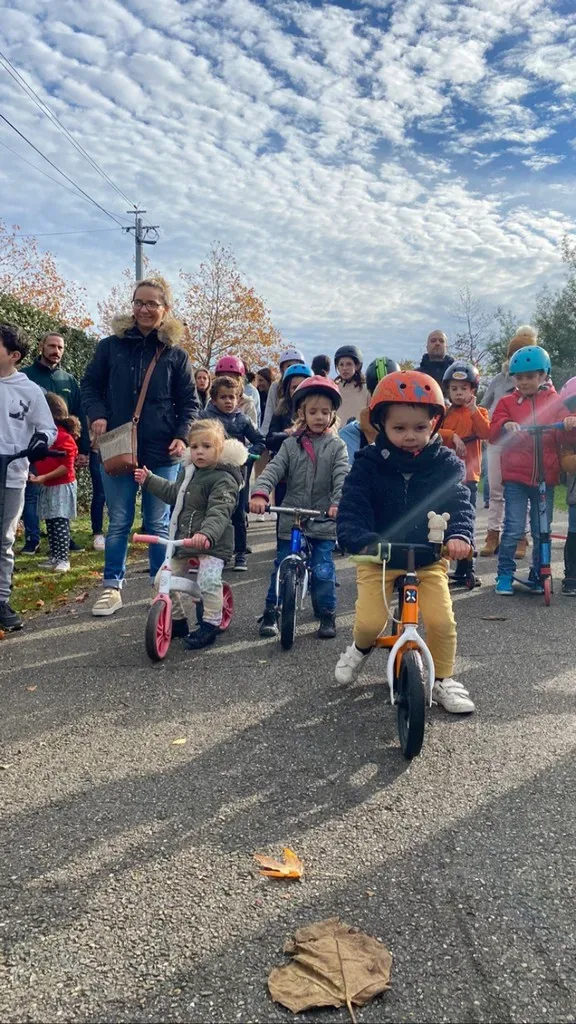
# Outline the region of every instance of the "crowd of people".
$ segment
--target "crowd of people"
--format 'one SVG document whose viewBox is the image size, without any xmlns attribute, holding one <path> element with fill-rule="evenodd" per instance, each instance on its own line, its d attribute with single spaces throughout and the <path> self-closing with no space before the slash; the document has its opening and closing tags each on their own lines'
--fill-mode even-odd
<svg viewBox="0 0 576 1024">
<path fill-rule="evenodd" d="M 92 483 L 91 520 L 94 549 L 104 551 L 103 582 L 91 614 L 110 617 L 121 609 L 129 538 L 140 492 L 143 533 L 192 538 L 197 554 L 198 583 L 203 597 L 203 620 L 190 629 L 183 603 L 175 603 L 173 630 L 193 650 L 215 642 L 222 617 L 222 575 L 225 568 L 244 573 L 248 566 L 247 510 L 261 517 L 270 504 L 319 509 L 323 519 L 304 523 L 311 552 L 312 596 L 320 640 L 335 638 L 337 593 L 334 551 L 360 553 L 378 539 L 425 545 L 429 509 L 450 513 L 445 540 L 447 557 L 456 561 L 455 580 L 465 579 L 474 563 L 476 497 L 486 448 L 489 497 L 488 533 L 480 555 L 498 555 L 496 594 L 512 595 L 517 560 L 526 553 L 528 527 L 538 537 L 538 482 L 533 435 L 519 431 L 522 424 L 562 422 L 563 427 L 544 436 L 544 463 L 550 519 L 561 471 L 568 473 L 569 526 L 565 549 L 564 595 L 576 594 L 576 376 L 557 394 L 552 382 L 550 361 L 531 327 L 521 327 L 509 344 L 506 362 L 479 399 L 480 373 L 472 364 L 449 356 L 446 333 L 432 330 L 419 368 L 406 371 L 384 353 L 364 368 L 362 351 L 354 344 L 340 346 L 332 358 L 320 353 L 308 366 L 302 351 L 289 347 L 280 354 L 278 367 L 249 368 L 237 354 L 225 354 L 213 367 L 194 367 L 181 343 L 185 328 L 174 314 L 171 292 L 164 279 L 150 278 L 135 285 L 131 313 L 115 318 L 111 335 L 100 341 L 80 383 L 61 367 L 66 342 L 56 333 L 43 337 L 36 360 L 20 369 L 31 348 L 21 329 L 0 324 L 0 455 L 21 451 L 38 433 L 59 455 L 11 462 L 4 489 L 0 558 L 0 628 L 19 629 L 23 621 L 10 604 L 16 531 L 23 516 L 25 553 L 38 553 L 41 521 L 45 521 L 50 555 L 44 567 L 59 574 L 69 571 L 77 500 L 76 470 L 88 469 Z M 448 711 L 465 714 L 475 708 L 469 694 L 453 676 L 457 630 L 448 583 L 448 561 L 430 550 L 417 556 L 422 613 L 436 670 L 434 697 Z M 371 652 L 387 617 L 380 572 L 374 565 L 358 565 L 354 638 L 339 658 L 334 672 L 340 682 L 350 682 Z M 291 518 L 281 512 L 277 519 L 277 553 L 258 629 L 262 638 L 278 633 L 276 568 L 290 550 Z M 538 543 L 534 543 L 528 581 L 535 593 L 541 591 Z M 163 546 L 149 545 L 149 573 L 154 583 L 163 562 Z M 390 558 L 388 588 L 406 569 L 404 557 Z"/>
</svg>

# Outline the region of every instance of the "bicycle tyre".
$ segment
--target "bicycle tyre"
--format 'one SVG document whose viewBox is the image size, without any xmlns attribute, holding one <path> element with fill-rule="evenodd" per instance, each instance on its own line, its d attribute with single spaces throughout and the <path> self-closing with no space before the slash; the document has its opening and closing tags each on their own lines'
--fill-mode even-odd
<svg viewBox="0 0 576 1024">
<path fill-rule="evenodd" d="M 157 662 L 164 659 L 169 649 L 171 638 L 171 613 L 165 601 L 161 600 L 153 603 L 149 610 L 145 630 L 145 642 L 146 652 L 151 661 Z"/>
<path fill-rule="evenodd" d="M 425 694 L 424 671 L 421 658 L 418 652 L 413 650 L 408 650 L 403 654 L 400 672 L 398 680 L 397 705 L 397 725 L 399 738 L 402 751 L 406 759 L 410 760 L 419 754 L 423 744 L 425 724 L 425 707 L 426 701 Z"/>
<path fill-rule="evenodd" d="M 550 576 L 544 578 L 543 582 L 545 606 L 548 607 L 551 605 L 552 591 L 552 581 Z"/>
<path fill-rule="evenodd" d="M 283 576 L 280 592 L 281 605 L 280 620 L 280 638 L 282 649 L 289 650 L 293 645 L 296 626 L 296 610 L 298 586 L 297 576 L 293 567 L 288 567 Z"/>
</svg>

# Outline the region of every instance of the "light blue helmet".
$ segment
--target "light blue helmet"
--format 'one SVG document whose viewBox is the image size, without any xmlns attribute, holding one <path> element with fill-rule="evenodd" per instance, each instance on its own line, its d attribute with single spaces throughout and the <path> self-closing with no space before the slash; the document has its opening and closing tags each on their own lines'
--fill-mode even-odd
<svg viewBox="0 0 576 1024">
<path fill-rule="evenodd" d="M 282 386 L 284 393 L 286 393 L 290 380 L 294 377 L 309 378 L 313 376 L 312 370 L 307 366 L 303 364 L 293 364 L 286 369 L 282 378 Z"/>
<path fill-rule="evenodd" d="M 548 352 L 543 348 L 539 346 L 525 346 L 517 351 L 511 358 L 509 366 L 509 371 L 510 375 L 529 372 L 540 371 L 550 374 L 551 370 L 551 362 Z"/>
</svg>

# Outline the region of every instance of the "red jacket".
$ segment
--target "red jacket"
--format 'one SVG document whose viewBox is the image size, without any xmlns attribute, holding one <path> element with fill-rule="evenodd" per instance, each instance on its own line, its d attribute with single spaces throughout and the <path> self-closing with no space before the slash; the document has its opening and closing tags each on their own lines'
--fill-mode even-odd
<svg viewBox="0 0 576 1024">
<path fill-rule="evenodd" d="M 525 425 L 545 424 L 564 420 L 570 413 L 560 400 L 552 385 L 545 385 L 531 398 L 523 398 L 518 390 L 503 396 L 496 405 L 492 417 L 489 439 L 491 443 L 506 439 L 501 458 L 503 481 L 520 483 L 531 486 L 538 485 L 535 442 L 534 436 L 528 433 L 508 432 L 503 431 L 504 424 L 510 420 Z M 544 473 L 547 486 L 558 485 L 560 472 L 559 452 L 561 438 L 566 438 L 565 431 L 547 431 L 542 434 Z"/>
<path fill-rule="evenodd" d="M 66 473 L 46 482 L 45 486 L 55 486 L 76 481 L 75 468 L 75 461 L 78 454 L 78 447 L 72 435 L 61 426 L 57 426 L 57 435 L 53 448 L 57 450 L 65 451 L 66 455 L 62 457 L 50 457 L 35 463 L 35 471 L 34 475 L 41 476 L 50 472 L 62 465 L 66 466 Z"/>
</svg>

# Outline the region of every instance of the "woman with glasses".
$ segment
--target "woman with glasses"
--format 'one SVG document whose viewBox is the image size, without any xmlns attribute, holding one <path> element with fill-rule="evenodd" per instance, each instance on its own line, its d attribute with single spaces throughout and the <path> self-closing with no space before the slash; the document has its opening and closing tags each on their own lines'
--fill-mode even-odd
<svg viewBox="0 0 576 1024">
<path fill-rule="evenodd" d="M 83 407 L 94 439 L 132 420 L 146 373 L 152 361 L 156 361 L 149 383 L 137 430 L 138 462 L 168 481 L 175 480 L 193 419 L 199 414 L 199 404 L 193 372 L 188 355 L 179 344 L 184 334 L 184 325 L 173 316 L 171 290 L 162 277 L 154 277 L 139 282 L 132 293 L 132 313 L 115 317 L 112 324 L 114 333 L 100 341 L 81 385 Z M 110 522 L 106 539 L 103 590 L 91 612 L 97 616 L 112 616 L 122 605 L 121 590 L 124 583 L 128 540 L 134 517 L 138 487 L 131 473 L 111 476 L 100 466 Z M 145 533 L 166 536 L 169 522 L 169 506 L 146 490 L 142 496 L 143 529 Z M 156 544 L 149 547 L 150 575 L 153 580 L 162 562 L 164 549 Z"/>
</svg>

